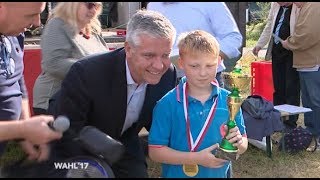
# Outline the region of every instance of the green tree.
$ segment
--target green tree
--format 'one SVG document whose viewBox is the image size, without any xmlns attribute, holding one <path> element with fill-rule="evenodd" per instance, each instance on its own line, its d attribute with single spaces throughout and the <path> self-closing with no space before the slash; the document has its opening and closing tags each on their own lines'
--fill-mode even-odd
<svg viewBox="0 0 320 180">
<path fill-rule="evenodd" d="M 271 3 L 269 2 L 256 2 L 256 5 L 259 7 L 252 11 L 252 15 L 255 17 L 259 17 L 254 20 L 249 24 L 247 24 L 246 29 L 246 40 L 251 42 L 248 44 L 255 44 L 254 41 L 257 41 L 265 26 L 266 25 L 269 12 L 271 5 Z"/>
</svg>

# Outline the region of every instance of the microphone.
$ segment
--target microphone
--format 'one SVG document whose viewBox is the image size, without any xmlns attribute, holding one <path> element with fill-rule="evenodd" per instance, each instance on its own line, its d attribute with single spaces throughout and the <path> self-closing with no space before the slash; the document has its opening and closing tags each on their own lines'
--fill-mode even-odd
<svg viewBox="0 0 320 180">
<path fill-rule="evenodd" d="M 50 121 L 48 124 L 48 125 L 52 130 L 60 132 L 64 132 L 69 128 L 70 124 L 69 118 L 68 118 L 65 116 L 64 116 L 61 115 L 57 117 L 54 121 Z"/>
<path fill-rule="evenodd" d="M 48 125 L 52 130 L 60 132 L 64 132 L 69 128 L 70 124 L 69 118 L 68 118 L 65 116 L 60 115 L 60 116 L 57 117 L 54 121 L 50 121 L 48 124 Z M 17 142 L 25 141 L 24 140 L 26 139 L 20 138 L 15 140 Z"/>
</svg>

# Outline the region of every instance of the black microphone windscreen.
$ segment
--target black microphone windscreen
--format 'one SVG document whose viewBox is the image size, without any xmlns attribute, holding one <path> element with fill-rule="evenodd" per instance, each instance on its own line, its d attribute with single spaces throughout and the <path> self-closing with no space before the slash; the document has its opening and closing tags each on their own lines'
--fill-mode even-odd
<svg viewBox="0 0 320 180">
<path fill-rule="evenodd" d="M 79 141 L 82 147 L 89 152 L 101 158 L 102 157 L 107 163 L 111 165 L 115 162 L 116 162 L 121 158 L 125 151 L 124 145 L 119 141 L 114 139 L 97 128 L 92 126 L 84 126 L 79 133 Z"/>
</svg>

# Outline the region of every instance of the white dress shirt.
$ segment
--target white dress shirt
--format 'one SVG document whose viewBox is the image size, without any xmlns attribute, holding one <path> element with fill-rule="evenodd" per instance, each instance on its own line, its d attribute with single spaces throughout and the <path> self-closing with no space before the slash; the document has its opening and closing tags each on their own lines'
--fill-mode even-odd
<svg viewBox="0 0 320 180">
<path fill-rule="evenodd" d="M 137 121 L 139 117 L 144 101 L 145 97 L 146 89 L 147 84 L 145 83 L 138 85 L 132 78 L 128 65 L 126 60 L 126 68 L 127 86 L 127 106 L 125 122 L 122 130 L 122 134 L 130 127 L 131 127 L 133 123 Z"/>
</svg>

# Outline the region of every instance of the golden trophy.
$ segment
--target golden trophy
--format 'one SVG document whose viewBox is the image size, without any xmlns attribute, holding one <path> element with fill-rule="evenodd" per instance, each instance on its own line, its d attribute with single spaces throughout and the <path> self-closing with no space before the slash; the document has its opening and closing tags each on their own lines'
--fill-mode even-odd
<svg viewBox="0 0 320 180">
<path fill-rule="evenodd" d="M 235 121 L 235 117 L 238 112 L 239 112 L 243 100 L 248 97 L 243 95 L 240 93 L 248 94 L 248 91 L 250 94 L 250 84 L 252 77 L 252 76 L 246 73 L 242 72 L 242 71 L 241 67 L 237 67 L 231 72 L 223 72 L 222 74 L 223 80 L 224 78 L 225 88 L 230 91 L 231 91 L 227 98 L 228 109 L 230 116 L 227 122 L 228 131 L 220 144 L 220 148 L 217 151 L 217 152 L 216 156 L 220 158 L 231 160 L 236 160 L 238 157 L 237 153 L 238 149 L 231 144 L 225 137 L 229 134 L 229 130 L 237 126 Z"/>
<path fill-rule="evenodd" d="M 236 68 L 237 67 L 241 67 L 242 73 L 247 74 L 251 74 L 251 63 L 259 60 L 258 57 L 253 54 L 252 51 L 247 51 L 237 62 Z"/>
</svg>

